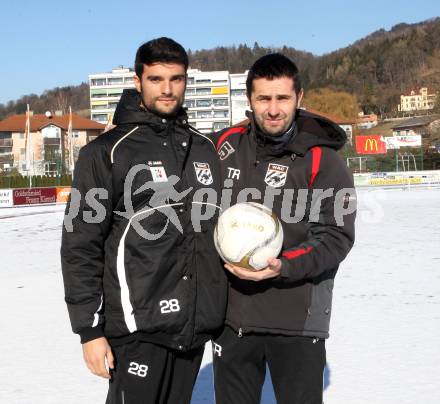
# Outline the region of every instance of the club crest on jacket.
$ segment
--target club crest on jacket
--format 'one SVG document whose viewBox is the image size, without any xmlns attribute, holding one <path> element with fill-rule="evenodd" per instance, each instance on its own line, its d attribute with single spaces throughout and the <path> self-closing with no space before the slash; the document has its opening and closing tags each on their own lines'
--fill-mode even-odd
<svg viewBox="0 0 440 404">
<path fill-rule="evenodd" d="M 213 183 L 213 179 L 209 164 L 207 163 L 193 162 L 196 175 L 198 182 L 202 183 L 204 185 L 209 185 Z"/>
<path fill-rule="evenodd" d="M 276 188 L 284 186 L 286 181 L 288 168 L 287 166 L 279 165 L 280 164 L 269 163 L 265 178 L 265 183 L 270 186 Z"/>
</svg>

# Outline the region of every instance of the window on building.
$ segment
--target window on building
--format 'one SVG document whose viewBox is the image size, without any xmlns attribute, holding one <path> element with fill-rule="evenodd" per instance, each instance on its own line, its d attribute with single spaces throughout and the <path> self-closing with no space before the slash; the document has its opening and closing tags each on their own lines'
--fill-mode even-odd
<svg viewBox="0 0 440 404">
<path fill-rule="evenodd" d="M 212 102 L 212 100 L 210 99 L 200 99 L 196 101 L 196 106 L 199 107 L 210 107 Z"/>
<path fill-rule="evenodd" d="M 231 92 L 231 96 L 246 96 L 246 90 L 244 89 L 232 89 Z"/>
<path fill-rule="evenodd" d="M 212 80 L 212 83 L 227 83 L 227 80 L 225 79 L 219 79 L 215 80 Z"/>
<path fill-rule="evenodd" d="M 185 95 L 194 95 L 196 93 L 195 88 L 187 88 L 185 92 Z"/>
<path fill-rule="evenodd" d="M 104 78 L 100 78 L 98 79 L 92 79 L 91 81 L 91 85 L 94 86 L 101 86 L 106 85 L 106 79 Z"/>
<path fill-rule="evenodd" d="M 19 134 L 19 139 L 20 139 L 24 140 L 26 137 L 24 132 L 20 133 Z"/>
<path fill-rule="evenodd" d="M 228 106 L 229 104 L 229 100 L 226 98 L 220 98 L 218 99 L 214 99 L 213 101 L 213 105 L 216 106 Z"/>
<path fill-rule="evenodd" d="M 125 77 L 124 81 L 126 82 L 124 83 L 132 83 L 134 80 L 133 76 L 129 77 Z"/>
<path fill-rule="evenodd" d="M 80 136 L 80 131 L 78 130 L 73 130 L 72 133 L 72 137 L 75 138 L 79 138 Z"/>
<path fill-rule="evenodd" d="M 194 81 L 194 77 L 188 77 L 187 80 L 187 84 L 190 85 L 194 84 L 195 80 Z"/>
<path fill-rule="evenodd" d="M 118 104 L 118 102 L 113 101 L 108 103 L 108 108 L 111 109 L 116 109 L 116 108 Z"/>
<path fill-rule="evenodd" d="M 26 149 L 24 148 L 20 148 L 20 155 L 23 156 L 26 154 Z"/>
<path fill-rule="evenodd" d="M 207 83 L 211 83 L 211 79 L 197 79 L 196 82 L 198 84 Z"/>
<path fill-rule="evenodd" d="M 107 104 L 97 105 L 93 105 L 92 103 L 91 109 L 94 110 L 106 109 L 107 108 Z"/>
<path fill-rule="evenodd" d="M 185 102 L 185 106 L 188 108 L 194 108 L 195 104 L 195 100 L 186 100 Z"/>
<path fill-rule="evenodd" d="M 229 126 L 229 122 L 223 121 L 219 122 L 214 122 L 213 126 L 213 130 L 217 131 L 225 128 Z"/>
<path fill-rule="evenodd" d="M 105 93 L 92 93 L 91 96 L 91 98 L 95 99 L 96 98 L 103 98 L 107 97 L 107 94 Z"/>
<path fill-rule="evenodd" d="M 196 113 L 194 112 L 188 112 L 187 114 L 189 119 L 195 119 L 196 117 Z"/>
<path fill-rule="evenodd" d="M 198 117 L 196 118 L 211 118 L 212 116 L 211 111 L 198 111 L 196 116 Z"/>
<path fill-rule="evenodd" d="M 214 117 L 219 118 L 228 117 L 228 111 L 226 110 L 217 110 L 215 111 L 214 112 Z"/>
<path fill-rule="evenodd" d="M 112 77 L 108 79 L 108 84 L 111 85 L 122 84 L 123 82 L 123 77 Z"/>
<path fill-rule="evenodd" d="M 107 122 L 108 120 L 108 115 L 106 114 L 92 114 L 92 120 L 94 120 L 100 122 Z"/>
<path fill-rule="evenodd" d="M 123 89 L 109 89 L 108 92 L 108 97 L 118 97 L 120 98 L 122 94 Z"/>
<path fill-rule="evenodd" d="M 204 95 L 211 94 L 211 89 L 209 88 L 197 88 L 196 90 L 196 94 L 199 95 Z"/>
</svg>

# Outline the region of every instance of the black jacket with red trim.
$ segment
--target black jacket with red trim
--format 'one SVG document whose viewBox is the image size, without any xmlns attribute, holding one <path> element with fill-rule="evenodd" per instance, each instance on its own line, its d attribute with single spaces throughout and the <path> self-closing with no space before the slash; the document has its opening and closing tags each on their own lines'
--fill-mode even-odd
<svg viewBox="0 0 440 404">
<path fill-rule="evenodd" d="M 333 282 L 340 263 L 344 259 L 354 244 L 355 196 L 352 175 L 337 152 L 346 142 L 346 134 L 341 128 L 326 119 L 299 109 L 294 124 L 286 134 L 279 138 L 271 139 L 255 130 L 253 122 L 246 126 L 230 128 L 214 135 L 224 178 L 229 180 L 229 185 L 232 189 L 232 204 L 246 200 L 264 203 L 281 219 L 284 233 L 283 249 L 280 256 L 282 263 L 281 274 L 278 278 L 259 282 L 246 281 L 229 275 L 230 284 L 226 322 L 240 333 L 258 332 L 327 338 L 331 311 Z"/>
</svg>

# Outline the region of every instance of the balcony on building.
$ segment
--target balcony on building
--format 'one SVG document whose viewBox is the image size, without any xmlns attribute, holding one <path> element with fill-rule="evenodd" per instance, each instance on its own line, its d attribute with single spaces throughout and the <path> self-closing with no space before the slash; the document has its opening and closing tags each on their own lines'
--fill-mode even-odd
<svg viewBox="0 0 440 404">
<path fill-rule="evenodd" d="M 4 149 L 12 149 L 13 143 L 12 137 L 8 138 L 1 138 L 0 136 L 0 154 L 3 150 Z"/>
</svg>

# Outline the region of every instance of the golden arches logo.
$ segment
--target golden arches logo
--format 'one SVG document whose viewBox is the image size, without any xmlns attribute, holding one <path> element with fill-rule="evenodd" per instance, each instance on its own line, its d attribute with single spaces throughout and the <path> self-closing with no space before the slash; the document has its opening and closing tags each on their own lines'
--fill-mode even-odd
<svg viewBox="0 0 440 404">
<path fill-rule="evenodd" d="M 371 151 L 378 151 L 378 143 L 376 139 L 369 138 L 365 141 L 364 150 L 365 152 L 370 150 Z"/>
</svg>

